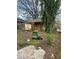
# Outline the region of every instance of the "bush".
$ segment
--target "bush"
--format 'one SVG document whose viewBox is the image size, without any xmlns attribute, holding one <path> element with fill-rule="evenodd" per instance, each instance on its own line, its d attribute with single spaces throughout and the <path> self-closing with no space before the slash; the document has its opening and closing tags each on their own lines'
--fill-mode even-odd
<svg viewBox="0 0 79 59">
<path fill-rule="evenodd" d="M 52 35 L 47 33 L 46 36 L 47 40 L 47 44 L 50 45 L 52 44 L 52 39 L 53 41 L 52 36 Z"/>
</svg>

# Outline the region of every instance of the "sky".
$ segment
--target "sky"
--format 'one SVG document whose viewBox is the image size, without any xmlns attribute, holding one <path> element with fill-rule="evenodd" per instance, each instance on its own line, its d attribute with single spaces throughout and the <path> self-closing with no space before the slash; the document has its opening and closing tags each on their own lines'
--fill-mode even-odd
<svg viewBox="0 0 79 59">
<path fill-rule="evenodd" d="M 24 20 L 27 20 L 32 17 L 28 12 L 30 10 L 28 9 L 33 10 L 32 2 L 31 1 L 33 0 L 29 0 L 30 2 L 29 1 L 30 4 L 28 6 L 27 2 L 26 2 L 27 6 L 28 7 L 26 7 L 19 2 L 18 1 L 20 0 L 17 0 L 17 17 L 18 17 Z M 56 20 L 60 20 L 61 18 L 61 14 L 60 14 L 56 16 Z M 39 5 L 38 7 L 38 11 L 42 10 L 41 9 Z M 30 7 L 31 5 L 31 9 Z M 26 11 L 27 9 L 27 13 Z M 39 3 L 40 5 L 40 2 Z M 26 0 L 25 0 L 25 1 L 26 1 Z"/>
</svg>

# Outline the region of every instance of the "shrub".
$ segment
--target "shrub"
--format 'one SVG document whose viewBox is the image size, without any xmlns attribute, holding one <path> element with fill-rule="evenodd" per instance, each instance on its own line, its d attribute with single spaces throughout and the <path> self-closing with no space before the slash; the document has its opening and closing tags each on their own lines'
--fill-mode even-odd
<svg viewBox="0 0 79 59">
<path fill-rule="evenodd" d="M 50 45 L 52 44 L 52 35 L 47 33 L 46 36 L 47 40 L 47 44 Z"/>
</svg>

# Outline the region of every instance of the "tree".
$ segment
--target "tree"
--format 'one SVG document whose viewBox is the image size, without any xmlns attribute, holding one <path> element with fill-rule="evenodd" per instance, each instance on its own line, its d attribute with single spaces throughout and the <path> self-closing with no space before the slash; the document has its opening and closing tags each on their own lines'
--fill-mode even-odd
<svg viewBox="0 0 79 59">
<path fill-rule="evenodd" d="M 38 18 L 38 14 L 39 16 L 38 11 L 39 13 L 38 8 L 38 1 L 40 0 L 18 0 L 18 2 L 16 3 L 18 3 L 17 7 L 19 7 L 17 8 L 26 12 L 22 13 L 25 14 L 27 13 L 32 16 L 33 20 L 34 19 Z"/>
<path fill-rule="evenodd" d="M 56 15 L 59 14 L 58 11 L 60 7 L 61 0 L 41 0 L 41 4 L 42 10 L 43 11 L 42 14 L 42 19 L 44 27 L 45 27 L 45 31 L 49 33 L 53 32 L 52 31 L 52 28 L 55 22 Z"/>
</svg>

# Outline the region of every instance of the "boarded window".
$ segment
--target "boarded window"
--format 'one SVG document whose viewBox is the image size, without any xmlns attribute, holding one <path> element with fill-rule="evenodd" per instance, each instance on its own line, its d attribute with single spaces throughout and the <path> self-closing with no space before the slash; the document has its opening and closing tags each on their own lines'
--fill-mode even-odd
<svg viewBox="0 0 79 59">
<path fill-rule="evenodd" d="M 25 30 L 31 30 L 31 24 L 25 24 Z"/>
</svg>

